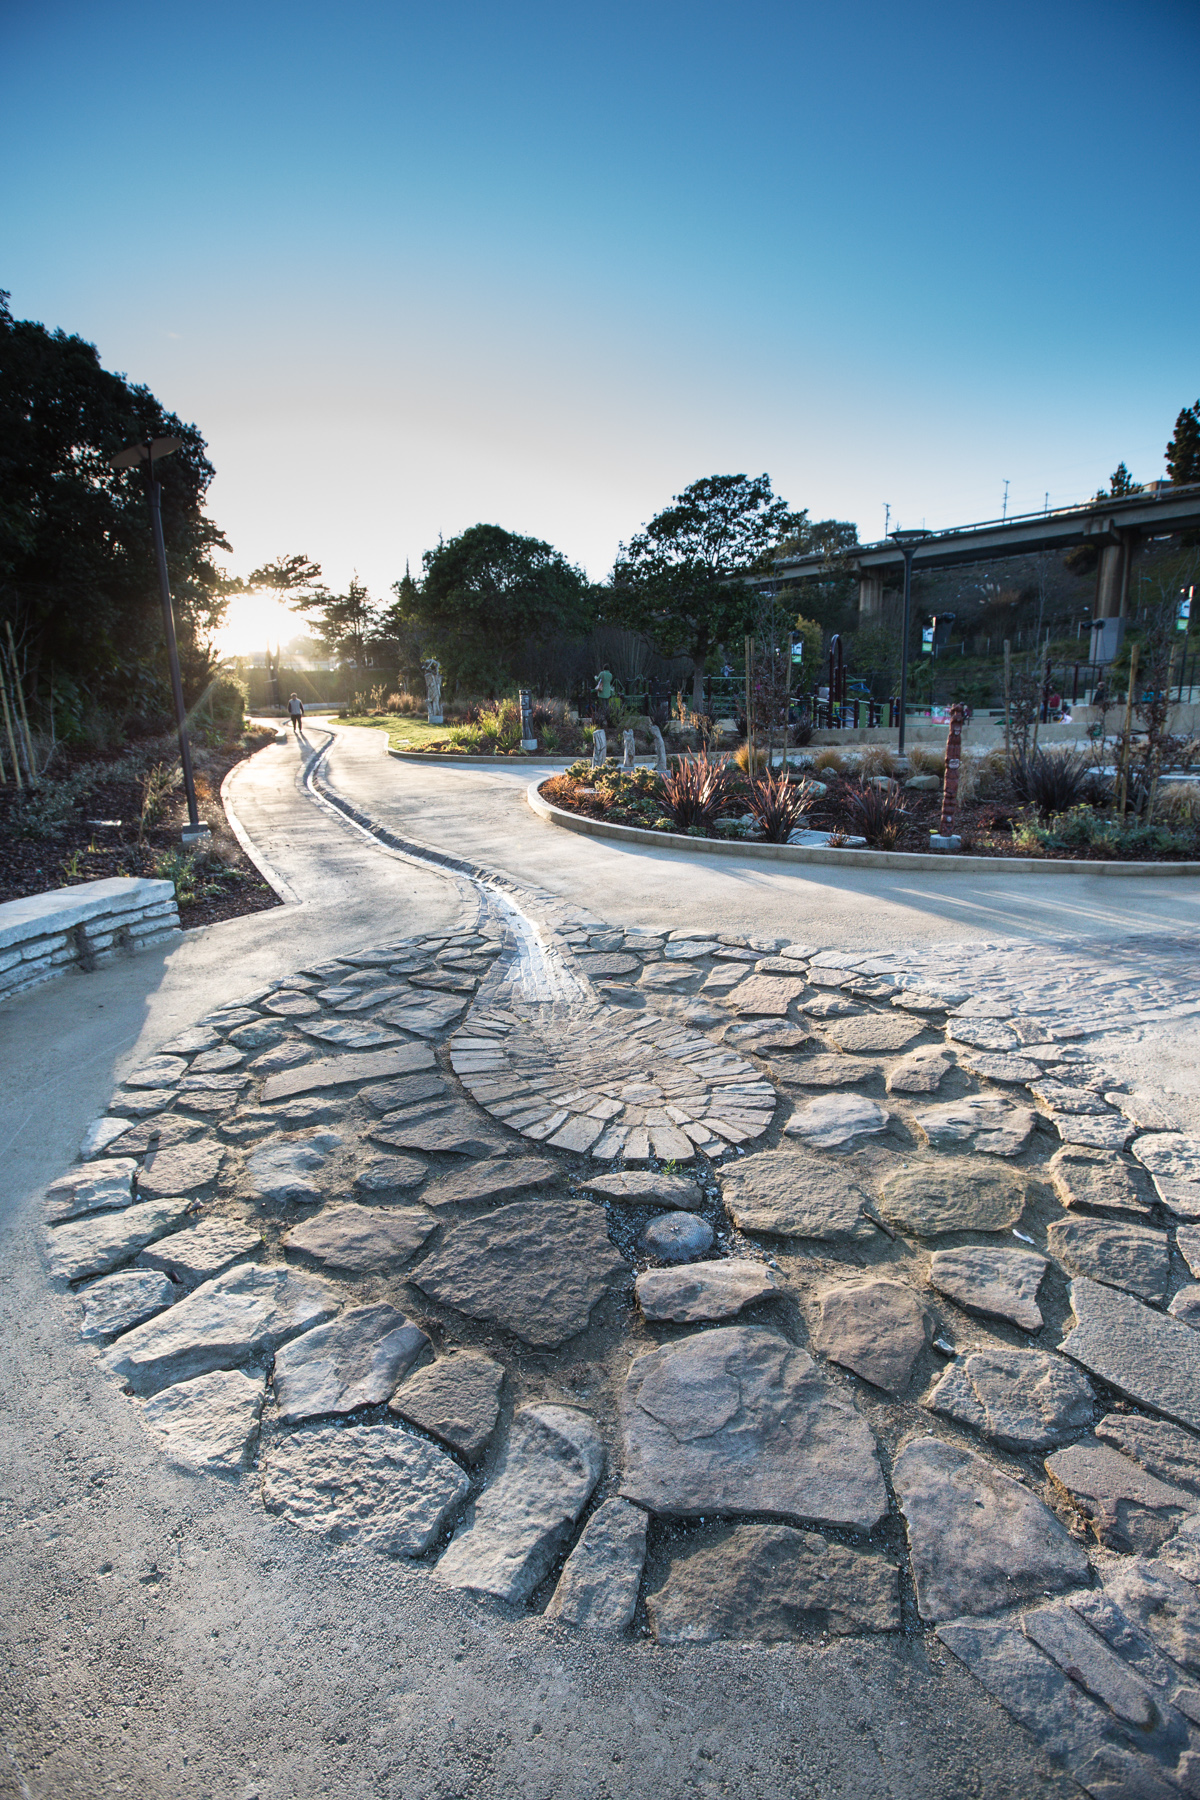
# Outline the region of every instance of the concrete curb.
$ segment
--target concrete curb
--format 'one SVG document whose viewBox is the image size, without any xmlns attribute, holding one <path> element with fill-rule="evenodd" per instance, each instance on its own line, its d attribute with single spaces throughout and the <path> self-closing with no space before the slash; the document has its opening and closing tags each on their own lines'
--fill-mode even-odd
<svg viewBox="0 0 1200 1800">
<path fill-rule="evenodd" d="M 567 812 L 542 799 L 534 782 L 526 789 L 526 799 L 532 810 L 546 821 L 579 834 L 609 839 L 619 842 L 721 856 L 737 856 L 756 861 L 810 865 L 950 873 L 1035 874 L 1083 874 L 1122 877 L 1135 876 L 1200 876 L 1200 863 L 1144 863 L 956 855 L 852 849 L 828 849 L 753 842 L 709 840 L 615 824 Z"/>
<path fill-rule="evenodd" d="M 475 756 L 444 753 L 428 753 L 397 750 L 388 743 L 387 754 L 396 760 L 427 765 L 460 766 L 480 765 L 486 767 L 561 763 L 564 768 L 583 758 L 583 752 L 578 757 L 547 754 L 525 753 L 513 756 L 496 753 Z M 643 759 L 649 764 L 653 764 L 653 757 Z"/>
</svg>

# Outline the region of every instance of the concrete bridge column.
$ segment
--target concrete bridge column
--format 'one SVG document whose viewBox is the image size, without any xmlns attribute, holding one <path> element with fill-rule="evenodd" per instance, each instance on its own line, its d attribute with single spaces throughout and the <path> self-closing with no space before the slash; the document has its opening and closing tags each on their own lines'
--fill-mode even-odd
<svg viewBox="0 0 1200 1800">
<path fill-rule="evenodd" d="M 860 622 L 878 618 L 882 612 L 883 596 L 883 574 L 872 572 L 861 572 L 859 582 L 859 618 Z"/>
<path fill-rule="evenodd" d="M 1099 663 L 1111 662 L 1117 655 L 1124 636 L 1131 568 L 1136 542 L 1134 534 L 1123 534 L 1116 542 L 1100 547 L 1092 630 L 1091 659 Z"/>
</svg>

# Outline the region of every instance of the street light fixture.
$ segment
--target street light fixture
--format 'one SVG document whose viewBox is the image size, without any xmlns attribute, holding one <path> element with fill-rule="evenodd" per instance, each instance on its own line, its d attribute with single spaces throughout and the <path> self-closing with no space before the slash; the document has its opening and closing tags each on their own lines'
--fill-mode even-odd
<svg viewBox="0 0 1200 1800">
<path fill-rule="evenodd" d="M 933 534 L 924 528 L 911 528 L 895 530 L 888 535 L 900 547 L 904 560 L 903 613 L 900 692 L 899 699 L 900 707 L 898 753 L 903 755 L 905 748 L 906 709 L 910 628 L 911 622 L 911 580 L 913 555 L 918 543 Z"/>
<path fill-rule="evenodd" d="M 160 437 L 131 445 L 109 458 L 111 466 L 120 469 L 146 464 L 146 489 L 159 577 L 166 639 L 177 722 L 182 768 L 189 820 L 181 835 L 184 844 L 195 844 L 210 836 L 209 827 L 199 821 L 186 719 L 161 517 L 161 490 L 155 470 L 155 463 L 183 447 L 183 440 L 172 437 Z"/>
</svg>

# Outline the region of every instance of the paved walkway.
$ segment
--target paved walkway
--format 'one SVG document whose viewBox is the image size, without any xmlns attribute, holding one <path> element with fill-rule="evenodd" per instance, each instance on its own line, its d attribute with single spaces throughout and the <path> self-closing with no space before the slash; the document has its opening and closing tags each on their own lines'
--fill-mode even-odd
<svg viewBox="0 0 1200 1800">
<path fill-rule="evenodd" d="M 763 1644 L 665 1649 L 729 1548 L 697 1539 L 698 1561 L 654 1551 L 667 1572 L 654 1628 L 661 1645 L 586 1640 L 462 1595 L 479 1584 L 479 1522 L 447 1560 L 457 1580 L 431 1584 L 425 1568 L 337 1549 L 263 1515 L 251 1484 L 183 1474 L 78 1339 L 78 1301 L 47 1289 L 40 1251 L 41 1188 L 69 1165 L 83 1125 L 103 1107 L 112 1086 L 215 1007 L 210 1046 L 179 1036 L 178 1049 L 122 1090 L 152 1122 L 180 1082 L 179 1152 L 201 1149 L 215 1130 L 251 1163 L 264 1133 L 286 1126 L 285 1149 L 312 1140 L 313 1167 L 349 1154 L 338 1140 L 359 1112 L 322 1124 L 320 1095 L 304 1100 L 314 1043 L 334 1054 L 408 1058 L 399 1083 L 424 1081 L 421 1044 L 455 1031 L 456 996 L 484 980 L 452 1060 L 482 1104 L 543 1151 L 559 1112 L 524 1099 L 553 1072 L 526 1059 L 513 1072 L 525 1111 L 506 1111 L 496 1074 L 512 1024 L 523 1019 L 519 1050 L 531 1039 L 520 993 L 505 1001 L 485 965 L 512 932 L 486 919 L 462 878 L 432 872 L 370 845 L 298 786 L 293 744 L 260 756 L 234 782 L 234 803 L 260 851 L 301 904 L 189 936 L 171 955 L 63 982 L 4 1009 L 7 1150 L 0 1500 L 11 1546 L 9 1623 L 18 1678 L 0 1703 L 8 1766 L 0 1759 L 0 1793 L 323 1795 L 1041 1795 L 1071 1790 L 986 1691 L 988 1632 L 945 1653 L 906 1600 L 899 1636 L 887 1632 L 887 1578 L 830 1550 L 824 1601 L 832 1642 L 815 1626 L 782 1654 Z M 598 1020 L 679 1016 L 680 1034 L 663 1046 L 693 1063 L 681 1068 L 676 1113 L 727 1125 L 735 1143 L 767 1084 L 733 1066 L 747 1052 L 813 1071 L 813 1091 L 792 1094 L 790 1141 L 776 1122 L 765 1159 L 872 1107 L 906 1121 L 916 1102 L 887 1100 L 890 1074 L 913 1046 L 940 1056 L 935 1040 L 947 1013 L 968 1002 L 952 1051 L 967 1078 L 959 1099 L 981 1092 L 970 1059 L 1045 1050 L 1052 1115 L 1070 1123 L 1074 1072 L 1091 1079 L 1105 1051 L 1120 1047 L 1116 1033 L 1097 1036 L 1109 1008 L 1135 1031 L 1122 1091 L 1126 1101 L 1190 1038 L 1195 995 L 1188 989 L 1195 901 L 1181 884 L 1050 880 L 926 885 L 862 873 L 829 885 L 748 866 L 699 866 L 668 852 L 646 856 L 554 832 L 530 814 L 521 797 L 527 773 L 413 770 L 381 756 L 382 734 L 344 733 L 330 757 L 329 782 L 360 809 L 538 891 L 525 910 L 604 1000 Z M 509 1381 L 544 1413 L 595 1414 L 605 1434 L 624 1325 L 599 1293 L 618 1274 L 610 1259 L 612 1234 L 639 1267 L 646 1258 L 617 1224 L 596 1250 L 597 1321 L 564 1362 L 537 1348 L 548 1298 L 526 1277 L 501 1279 L 493 1315 L 514 1337 L 462 1337 L 465 1271 L 503 1254 L 493 1237 L 470 1250 L 480 1206 L 455 1189 L 445 1131 L 480 1132 L 478 1123 L 411 1087 L 385 1123 L 392 1181 L 407 1157 L 434 1185 L 420 1190 L 458 1224 L 420 1266 L 440 1360 L 455 1344 L 505 1350 Z M 907 1281 L 920 1265 L 873 1227 L 856 1226 L 824 1259 L 781 1250 L 773 1265 L 752 1233 L 770 1194 L 713 1190 L 694 1203 L 722 1232 L 742 1208 L 754 1280 L 781 1266 L 785 1283 L 818 1298 L 837 1263 L 861 1270 L 860 1230 Z M 837 1494 L 784 1509 L 870 1527 L 872 1460 L 865 1440 L 843 1445 L 844 1475 Z M 659 1083 L 607 1089 L 597 1100 L 605 1131 L 677 1129 Z M 1098 1703 L 1064 1724 L 1054 1653 L 1032 1650 L 1033 1694 L 1070 1766 Z M 226 1231 L 292 1228 L 296 1199 L 232 1189 L 213 1224 Z M 644 1435 L 625 1447 L 642 1505 L 663 1505 L 661 1451 Z M 896 1464 L 911 1538 L 919 1512 L 952 1471 Z M 894 1445 L 890 1414 L 915 1425 L 909 1402 L 870 1400 L 871 1389 L 845 1376 L 882 1444 Z M 276 1506 L 303 1526 L 310 1476 L 285 1464 L 273 1479 Z M 723 1065 L 687 1043 L 728 1016 L 732 994 L 739 1051 Z M 1078 986 L 1096 951 L 1126 974 L 1081 1014 Z M 279 1057 L 271 1100 L 240 1101 L 245 1057 Z M 1099 1117 L 1121 1143 L 1145 1129 L 1095 1093 L 1083 1119 Z M 1186 1126 L 1195 1094 L 1191 1071 L 1174 1071 L 1173 1120 Z M 1047 1634 L 1092 1630 L 1061 1604 L 1031 1629 Z M 824 1065 L 856 1061 L 858 1099 L 837 1082 L 823 1099 Z M 670 1406 L 685 1372 L 664 1365 L 661 1392 L 643 1421 Z M 1159 1730 L 1163 1757 L 1179 1752 L 1179 1713 Z M 586 1078 L 558 1110 L 586 1121 Z M 550 1156 L 579 1179 L 582 1140 Z M 898 1552 L 897 1521 L 860 1554 Z M 948 1416 L 968 1422 L 980 1401 L 947 1395 Z M 1009 1100 L 988 1123 L 1021 1135 Z M 772 940 L 758 948 L 719 945 L 711 934 Z M 638 1224 L 629 1196 L 613 1195 L 608 1210 Z M 841 1641 L 850 1589 L 863 1612 Z M 744 1111 L 711 1105 L 714 1080 Z M 945 1595 L 921 1606 L 924 1618 L 947 1617 Z M 159 1381 L 128 1365 L 137 1392 Z M 1058 1325 L 1062 1290 L 1042 1298 Z M 979 1489 L 1003 1514 L 1005 1489 Z M 606 1057 L 621 1054 L 621 1032 L 605 1038 Z"/>
</svg>

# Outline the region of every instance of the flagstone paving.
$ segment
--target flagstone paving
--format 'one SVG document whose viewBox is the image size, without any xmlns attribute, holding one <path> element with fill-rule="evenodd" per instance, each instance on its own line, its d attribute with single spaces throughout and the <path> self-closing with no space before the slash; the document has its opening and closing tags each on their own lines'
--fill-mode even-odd
<svg viewBox="0 0 1200 1800">
<path fill-rule="evenodd" d="M 989 944 L 858 958 L 805 943 L 609 927 L 551 899 L 484 882 L 477 929 L 392 942 L 300 970 L 195 1022 L 127 1078 L 46 1201 L 48 1270 L 77 1297 L 80 1331 L 179 1468 L 249 1484 L 285 1526 L 413 1562 L 448 1585 L 569 1630 L 667 1645 L 911 1631 L 935 1635 L 1092 1794 L 1198 1792 L 1200 1763 L 1200 1231 L 1200 1145 L 1154 1096 L 1129 1093 L 1087 1040 L 1200 1010 L 1196 980 L 1136 953 L 1128 970 L 1087 967 L 1068 949 Z"/>
</svg>

